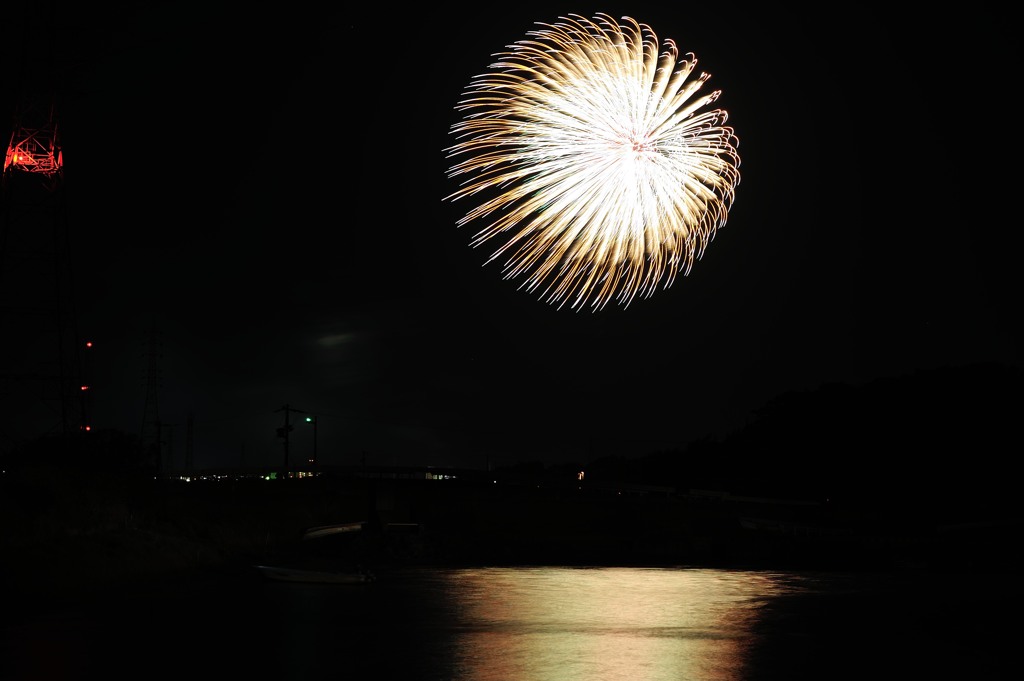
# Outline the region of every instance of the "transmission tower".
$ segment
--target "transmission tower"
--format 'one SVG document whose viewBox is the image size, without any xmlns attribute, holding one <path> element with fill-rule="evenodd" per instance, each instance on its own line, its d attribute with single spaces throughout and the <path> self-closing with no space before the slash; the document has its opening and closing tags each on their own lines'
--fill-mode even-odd
<svg viewBox="0 0 1024 681">
<path fill-rule="evenodd" d="M 194 471 L 194 417 L 192 412 L 187 413 L 186 428 L 186 440 L 185 449 L 184 468 L 185 472 L 190 473 Z"/>
<path fill-rule="evenodd" d="M 49 70 L 26 58 L 18 75 L 11 116 L 0 189 L 0 322 L 4 332 L 0 336 L 0 405 L 10 425 L 0 432 L 0 443 L 16 443 L 54 434 L 75 435 L 89 428 L 90 387 L 84 379 L 82 354 L 86 348 L 78 334 L 74 297 L 73 254 L 64 186 L 63 157 L 58 121 L 56 92 L 50 81 Z M 45 46 L 31 46 L 40 49 L 23 51 L 30 56 L 45 51 Z"/>
<path fill-rule="evenodd" d="M 161 385 L 160 366 L 161 350 L 155 322 L 151 328 L 147 344 L 146 357 L 145 395 L 141 433 L 141 439 L 143 462 L 158 469 L 162 466 L 162 431 L 159 413 L 159 392 Z"/>
</svg>

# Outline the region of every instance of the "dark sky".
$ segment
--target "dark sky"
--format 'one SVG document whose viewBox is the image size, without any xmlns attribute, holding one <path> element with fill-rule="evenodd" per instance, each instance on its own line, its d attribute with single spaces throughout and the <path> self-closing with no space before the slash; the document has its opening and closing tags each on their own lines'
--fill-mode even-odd
<svg viewBox="0 0 1024 681">
<path fill-rule="evenodd" d="M 212 1 L 112 5 L 57 2 L 52 43 L 39 34 L 39 48 L 55 57 L 80 333 L 96 343 L 88 364 L 95 427 L 140 432 L 146 391 L 148 330 L 155 324 L 160 342 L 159 417 L 173 425 L 173 457 L 183 457 L 186 418 L 192 413 L 196 465 L 279 464 L 284 404 L 319 416 L 317 449 L 322 462 L 473 466 L 521 460 L 584 461 L 607 454 L 634 455 L 680 448 L 695 439 L 734 428 L 775 395 L 835 383 L 859 384 L 930 368 L 993 361 L 1020 366 L 1024 347 L 1019 310 L 1018 126 L 1019 49 L 1010 18 L 994 3 L 974 3 L 953 13 L 912 14 L 887 3 L 849 4 L 810 11 L 800 4 L 611 3 L 598 7 L 557 2 L 485 3 L 468 10 L 433 6 L 333 9 L 329 3 L 233 4 Z M 601 312 L 558 310 L 505 280 L 455 223 L 470 206 L 441 200 L 454 189 L 445 155 L 460 93 L 498 52 L 543 21 L 598 11 L 636 18 L 696 56 L 738 136 L 742 178 L 729 219 L 687 278 L 624 309 L 611 304 Z M 312 449 L 309 428 L 298 427 L 291 443 L 294 458 Z M 14 46 L 7 45 L 4 78 L 15 82 Z"/>
</svg>

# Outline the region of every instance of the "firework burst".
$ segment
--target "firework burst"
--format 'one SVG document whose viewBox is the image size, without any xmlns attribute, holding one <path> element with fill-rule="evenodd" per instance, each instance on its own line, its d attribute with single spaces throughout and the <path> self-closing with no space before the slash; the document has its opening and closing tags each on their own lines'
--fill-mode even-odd
<svg viewBox="0 0 1024 681">
<path fill-rule="evenodd" d="M 671 39 L 660 44 L 652 28 L 625 16 L 620 23 L 607 14 L 598 14 L 592 20 L 575 14 L 541 26 L 499 54 L 487 73 L 474 77 L 456 108 L 463 116 L 451 129 L 458 142 L 446 149 L 449 158 L 462 157 L 448 169 L 448 177 L 460 179 L 459 189 L 444 200 L 473 197 L 479 202 L 457 223 L 489 222 L 470 241 L 474 247 L 488 242 L 500 244 L 486 262 L 504 258 L 504 278 L 522 280 L 521 287 L 560 307 L 603 309 L 613 299 L 623 306 L 671 285 L 679 274 L 686 275 L 725 222 L 740 180 L 738 142 L 724 109 L 706 110 L 722 91 L 697 95 L 710 74 L 693 75 L 697 60 L 691 52 L 682 57 Z"/>
</svg>

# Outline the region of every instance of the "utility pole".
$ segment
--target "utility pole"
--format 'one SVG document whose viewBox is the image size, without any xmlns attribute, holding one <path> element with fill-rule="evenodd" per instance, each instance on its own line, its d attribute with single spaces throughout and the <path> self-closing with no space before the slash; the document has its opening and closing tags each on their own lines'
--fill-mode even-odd
<svg viewBox="0 0 1024 681">
<path fill-rule="evenodd" d="M 284 426 L 277 429 L 277 436 L 283 438 L 284 442 L 284 464 L 283 477 L 287 477 L 289 470 L 289 433 L 294 429 L 290 422 L 290 412 L 302 413 L 306 413 L 301 410 L 292 408 L 287 403 L 275 411 L 275 413 L 284 411 Z"/>
</svg>

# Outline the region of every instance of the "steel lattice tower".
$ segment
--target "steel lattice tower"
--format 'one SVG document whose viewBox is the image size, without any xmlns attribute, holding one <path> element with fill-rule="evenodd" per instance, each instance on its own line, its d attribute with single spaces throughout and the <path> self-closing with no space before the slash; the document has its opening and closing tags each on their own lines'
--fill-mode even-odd
<svg viewBox="0 0 1024 681">
<path fill-rule="evenodd" d="M 30 38 L 37 33 L 18 26 L 39 28 L 38 17 L 25 15 L 10 24 L 8 34 L 23 43 L 15 46 L 23 60 L 12 90 L 4 93 L 13 110 L 2 112 L 11 116 L 0 189 L 0 331 L 0 408 L 5 411 L 0 427 L 0 445 L 16 444 L 43 436 L 77 434 L 89 428 L 89 389 L 83 368 L 85 347 L 78 334 L 75 305 L 72 249 L 64 181 L 64 162 L 58 120 L 52 61 L 47 59 L 46 43 L 34 44 Z"/>
<path fill-rule="evenodd" d="M 145 396 L 142 425 L 140 435 L 142 446 L 142 452 L 145 462 L 160 471 L 164 462 L 162 454 L 163 427 L 159 414 L 159 393 L 161 385 L 160 365 L 161 349 L 155 321 L 150 331 L 147 344 L 146 359 Z"/>
</svg>

